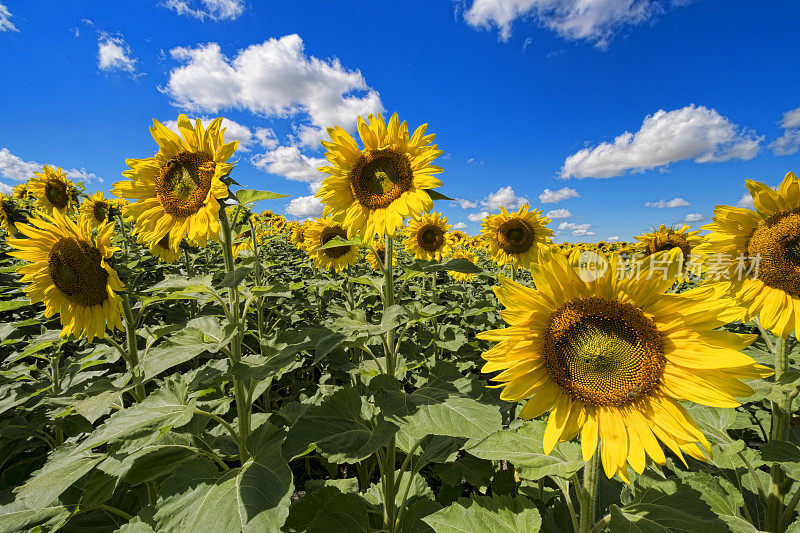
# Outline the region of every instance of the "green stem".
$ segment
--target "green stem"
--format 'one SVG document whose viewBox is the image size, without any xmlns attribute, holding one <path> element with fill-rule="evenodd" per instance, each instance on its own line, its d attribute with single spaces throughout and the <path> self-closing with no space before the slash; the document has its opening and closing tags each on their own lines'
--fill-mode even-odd
<svg viewBox="0 0 800 533">
<path fill-rule="evenodd" d="M 396 515 L 395 502 L 395 497 L 397 490 L 395 483 L 395 467 L 396 441 L 393 435 L 387 445 L 382 468 L 384 477 L 383 486 L 384 528 L 391 533 L 394 529 Z M 391 236 L 385 235 L 385 263 L 384 296 L 383 300 L 384 306 L 384 313 L 394 304 L 395 298 L 394 290 L 393 261 L 394 248 Z M 388 375 L 394 377 L 396 372 L 395 347 L 395 331 L 392 327 L 387 333 L 385 352 L 386 356 L 386 370 Z"/>
<path fill-rule="evenodd" d="M 584 480 L 583 484 L 584 500 L 581 504 L 579 531 L 581 533 L 587 533 L 594 527 L 599 487 L 600 465 L 600 451 L 598 447 L 590 460 L 584 465 Z"/>
<path fill-rule="evenodd" d="M 783 504 L 786 489 L 785 484 L 785 475 L 779 462 L 771 464 L 770 475 L 770 485 L 766 497 L 765 520 L 766 530 L 772 532 L 782 531 L 781 526 L 782 518 L 784 513 Z M 778 401 L 771 401 L 771 422 L 770 441 L 788 441 L 789 426 L 791 411 L 791 405 L 793 397 L 789 392 L 784 392 Z M 789 369 L 788 343 L 785 337 L 776 339 L 774 349 L 775 387 L 780 387 L 780 379 Z"/>
<path fill-rule="evenodd" d="M 570 496 L 570 486 L 569 481 L 552 476 L 552 479 L 560 489 L 562 493 L 569 512 L 574 531 L 577 532 L 580 526 L 576 512 Z M 576 494 L 581 490 L 580 487 L 576 487 Z"/>
<path fill-rule="evenodd" d="M 97 509 L 103 510 L 116 515 L 128 521 L 133 520 L 134 516 L 126 512 L 114 507 L 104 504 L 100 504 Z"/>
<path fill-rule="evenodd" d="M 187 275 L 190 279 L 194 277 L 194 270 L 192 261 L 186 248 L 183 249 L 185 265 L 187 270 Z M 190 318 L 195 318 L 197 311 L 197 303 L 193 299 L 190 303 Z"/>
<path fill-rule="evenodd" d="M 255 268 L 254 272 L 257 286 L 262 286 L 262 277 L 260 251 L 256 237 L 256 229 L 252 217 L 249 220 L 251 235 L 251 240 L 255 262 Z M 263 296 L 259 298 L 259 302 L 257 308 L 257 315 L 259 339 L 259 351 L 263 357 L 264 354 L 264 340 L 265 332 L 264 325 L 265 325 L 263 304 L 264 300 Z"/>
<path fill-rule="evenodd" d="M 123 293 L 123 311 L 126 324 L 125 327 L 127 342 L 127 361 L 133 379 L 135 380 L 138 372 L 138 352 L 136 331 L 138 325 L 133 315 L 129 294 L 126 292 Z M 139 384 L 134 387 L 132 393 L 136 402 L 141 402 L 145 396 L 144 386 Z"/>
<path fill-rule="evenodd" d="M 516 269 L 516 265 L 512 261 L 511 266 L 511 277 L 512 281 L 516 281 L 517 274 Z"/>
</svg>

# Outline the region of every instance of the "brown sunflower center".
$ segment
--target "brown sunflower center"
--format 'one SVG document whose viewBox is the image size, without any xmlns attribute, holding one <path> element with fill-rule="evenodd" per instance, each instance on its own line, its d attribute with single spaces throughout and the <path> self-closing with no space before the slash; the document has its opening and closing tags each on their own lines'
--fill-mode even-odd
<svg viewBox="0 0 800 533">
<path fill-rule="evenodd" d="M 216 166 L 215 162 L 206 155 L 202 153 L 181 152 L 163 165 L 159 174 L 156 179 L 156 191 L 160 202 L 165 211 L 173 216 L 186 217 L 197 213 L 206 202 L 207 196 L 212 184 Z"/>
<path fill-rule="evenodd" d="M 353 167 L 350 176 L 350 185 L 353 196 L 360 204 L 369 209 L 385 208 L 400 197 L 403 193 L 411 189 L 413 182 L 413 173 L 407 157 L 390 149 L 382 149 L 361 156 Z"/>
<path fill-rule="evenodd" d="M 663 373 L 665 362 L 661 337 L 654 323 L 633 305 L 594 297 L 573 299 L 552 314 L 544 336 L 545 363 L 553 379 L 572 397 L 593 405 L 622 405 L 651 394 L 658 384 Z"/>
<path fill-rule="evenodd" d="M 384 247 L 377 247 L 374 249 L 377 259 L 380 263 L 385 265 L 386 259 L 386 251 Z"/>
<path fill-rule="evenodd" d="M 108 273 L 101 264 L 102 257 L 98 249 L 87 242 L 70 237 L 63 237 L 52 248 L 49 255 L 49 275 L 56 286 L 72 303 L 88 306 L 101 305 L 107 298 L 107 283 Z"/>
<path fill-rule="evenodd" d="M 500 248 L 507 253 L 514 254 L 522 254 L 529 250 L 535 239 L 535 233 L 532 227 L 526 220 L 519 218 L 511 218 L 503 223 L 498 230 L 497 235 Z"/>
<path fill-rule="evenodd" d="M 157 246 L 164 249 L 169 250 L 170 246 L 169 233 L 168 233 L 158 241 Z"/>
<path fill-rule="evenodd" d="M 340 226 L 335 226 L 333 227 L 328 227 L 323 230 L 321 236 L 321 244 L 324 245 L 337 236 L 346 239 L 347 235 L 346 231 Z M 327 248 L 322 250 L 323 253 L 331 258 L 336 259 L 342 257 L 350 251 L 351 246 L 337 246 L 335 247 Z"/>
<path fill-rule="evenodd" d="M 417 241 L 419 246 L 424 250 L 430 252 L 434 252 L 440 249 L 444 242 L 444 231 L 438 226 L 434 224 L 427 224 L 417 231 Z"/>
<path fill-rule="evenodd" d="M 106 221 L 108 213 L 109 207 L 108 203 L 101 201 L 96 201 L 93 206 L 93 215 L 96 221 L 101 222 Z"/>
<path fill-rule="evenodd" d="M 45 196 L 48 200 L 56 209 L 61 210 L 67 207 L 69 200 L 69 196 L 66 183 L 60 180 L 52 179 L 48 179 L 44 189 Z"/>
<path fill-rule="evenodd" d="M 750 258 L 758 257 L 758 278 L 768 286 L 785 291 L 794 297 L 800 295 L 800 208 L 792 211 L 777 213 L 760 224 L 753 233 L 748 243 L 748 254 Z"/>
</svg>

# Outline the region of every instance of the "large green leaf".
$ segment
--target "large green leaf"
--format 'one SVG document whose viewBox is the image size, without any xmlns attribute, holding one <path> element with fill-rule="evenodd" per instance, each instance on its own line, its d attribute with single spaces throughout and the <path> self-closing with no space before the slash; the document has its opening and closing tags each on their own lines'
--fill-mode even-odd
<svg viewBox="0 0 800 533">
<path fill-rule="evenodd" d="M 331 486 L 326 486 L 317 490 L 309 491 L 305 496 L 292 505 L 289 516 L 286 521 L 284 530 L 290 533 L 305 533 L 315 531 L 323 533 L 340 533 L 361 532 L 368 533 L 373 531 L 369 519 L 367 502 L 358 494 L 341 492 L 338 488 Z"/>
<path fill-rule="evenodd" d="M 438 533 L 474 533 L 481 532 L 504 533 L 517 533 L 538 531 L 541 524 L 541 516 L 532 501 L 522 497 L 513 498 L 502 496 L 489 497 L 481 496 L 476 496 L 469 499 L 460 499 L 455 503 L 422 519 Z"/>
<path fill-rule="evenodd" d="M 47 531 L 54 530 L 60 525 L 64 523 L 71 514 L 67 508 L 61 505 L 54 505 L 33 509 L 27 507 L 23 501 L 16 500 L 6 505 L 0 506 L 0 533 L 17 533 L 23 531 Z"/>
<path fill-rule="evenodd" d="M 199 447 L 194 444 L 194 436 L 170 432 L 160 437 L 157 441 L 145 445 L 128 453 L 120 453 L 113 449 L 107 459 L 100 464 L 98 468 L 109 475 L 120 478 L 132 485 L 136 485 L 166 476 L 179 467 L 181 463 L 194 457 L 200 453 Z"/>
<path fill-rule="evenodd" d="M 249 189 L 241 189 L 236 192 L 236 198 L 240 204 L 247 205 L 258 201 L 285 198 L 291 196 L 291 195 L 275 193 L 269 191 L 265 191 Z"/>
</svg>

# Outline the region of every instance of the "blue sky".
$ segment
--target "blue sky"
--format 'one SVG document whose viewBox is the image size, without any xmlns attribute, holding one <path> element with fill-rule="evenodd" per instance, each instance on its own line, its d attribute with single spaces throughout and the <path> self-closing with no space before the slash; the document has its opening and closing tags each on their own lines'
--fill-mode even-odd
<svg viewBox="0 0 800 533">
<path fill-rule="evenodd" d="M 788 170 L 800 171 L 800 49 L 792 21 L 800 20 L 800 4 L 793 0 L 776 0 L 763 5 L 743 0 L 405 0 L 401 2 L 348 1 L 148 0 L 63 2 L 0 0 L 0 191 L 18 183 L 44 162 L 61 166 L 90 190 L 106 190 L 121 177 L 126 157 L 148 157 L 156 150 L 148 129 L 151 119 L 174 122 L 179 115 L 229 118 L 228 131 L 242 142 L 234 177 L 245 186 L 293 195 L 269 206 L 294 218 L 305 218 L 321 211 L 312 195 L 323 176 L 314 169 L 321 163 L 321 128 L 335 123 L 352 130 L 356 114 L 397 112 L 413 128 L 426 121 L 445 155 L 442 192 L 463 202 L 437 202 L 436 208 L 474 235 L 481 214 L 529 201 L 532 207 L 557 216 L 551 224 L 558 241 L 626 240 L 659 224 L 707 223 L 715 205 L 741 203 L 747 177 L 776 185 Z"/>
</svg>

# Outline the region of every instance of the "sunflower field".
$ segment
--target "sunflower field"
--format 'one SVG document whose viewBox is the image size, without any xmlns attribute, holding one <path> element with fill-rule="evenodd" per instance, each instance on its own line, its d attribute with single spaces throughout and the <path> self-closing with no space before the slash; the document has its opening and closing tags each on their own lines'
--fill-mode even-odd
<svg viewBox="0 0 800 533">
<path fill-rule="evenodd" d="M 527 206 L 486 216 L 478 237 L 455 231 L 433 207 L 436 200 L 449 200 L 435 161 L 441 153 L 424 124 L 413 131 L 396 116 L 358 118 L 358 141 L 340 127 L 329 127 L 320 197 L 325 216 L 299 223 L 257 208 L 284 194 L 240 188 L 221 118 L 206 124 L 179 116 L 176 131 L 153 121 L 154 157 L 126 160 L 127 170 L 109 192 L 88 194 L 59 168 L 46 166 L 0 201 L 0 532 L 431 532 L 800 532 L 800 425 L 793 413 L 800 388 L 795 331 L 800 327 L 800 181 L 790 172 L 777 190 L 755 181 L 746 182 L 756 209 L 716 206 L 713 222 L 699 229 L 660 226 L 631 243 L 553 244 L 549 219 Z"/>
</svg>

